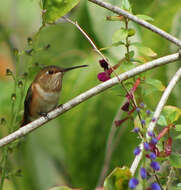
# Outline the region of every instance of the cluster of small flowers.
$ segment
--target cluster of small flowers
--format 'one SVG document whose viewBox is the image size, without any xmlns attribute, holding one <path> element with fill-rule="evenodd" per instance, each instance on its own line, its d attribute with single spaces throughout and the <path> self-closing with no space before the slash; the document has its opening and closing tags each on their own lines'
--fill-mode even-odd
<svg viewBox="0 0 181 190">
<path fill-rule="evenodd" d="M 155 161 L 157 156 L 155 151 L 156 145 L 158 141 L 153 132 L 148 132 L 148 134 L 151 138 L 150 142 L 144 142 L 143 145 L 145 151 L 147 152 L 146 157 L 150 159 L 150 167 L 155 171 L 159 171 L 160 169 L 160 165 L 159 163 Z M 129 182 L 129 188 L 134 190 L 139 183 L 138 179 L 134 178 L 131 178 Z M 146 180 L 148 178 L 147 174 L 147 170 L 143 167 L 140 170 L 140 175 L 143 180 Z M 161 188 L 159 184 L 157 183 L 152 183 L 148 189 L 151 190 L 161 190 Z M 136 147 L 133 152 L 135 156 L 139 155 L 141 151 L 140 147 Z M 139 132 L 139 128 L 134 128 L 133 132 L 137 133 Z"/>
</svg>

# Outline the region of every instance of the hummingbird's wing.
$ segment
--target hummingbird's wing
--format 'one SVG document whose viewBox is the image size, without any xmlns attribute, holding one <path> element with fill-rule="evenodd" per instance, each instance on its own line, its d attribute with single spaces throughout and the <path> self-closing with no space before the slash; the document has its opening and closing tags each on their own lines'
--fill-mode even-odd
<svg viewBox="0 0 181 190">
<path fill-rule="evenodd" d="M 31 85 L 28 90 L 27 93 L 24 103 L 24 114 L 23 119 L 21 125 L 22 126 L 23 126 L 29 123 L 30 122 L 29 118 L 30 110 L 30 104 L 32 100 L 32 85 Z"/>
</svg>

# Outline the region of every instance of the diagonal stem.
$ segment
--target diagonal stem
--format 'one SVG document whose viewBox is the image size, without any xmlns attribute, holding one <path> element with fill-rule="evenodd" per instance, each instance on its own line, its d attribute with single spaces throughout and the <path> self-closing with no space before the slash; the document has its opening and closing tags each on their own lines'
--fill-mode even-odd
<svg viewBox="0 0 181 190">
<path fill-rule="evenodd" d="M 93 3 L 94 3 L 111 11 L 119 15 L 121 15 L 135 22 L 152 31 L 153 32 L 157 33 L 158 34 L 168 40 L 180 47 L 181 47 L 181 41 L 177 39 L 177 38 L 166 32 L 151 24 L 141 19 L 140 19 L 134 15 L 133 15 L 130 13 L 116 6 L 112 5 L 109 3 L 105 2 L 101 0 L 88 0 Z"/>
<path fill-rule="evenodd" d="M 178 81 L 181 77 L 181 69 L 180 67 L 173 77 L 169 83 L 162 96 L 159 102 L 153 115 L 153 118 L 148 127 L 147 131 L 152 132 L 155 128 L 156 124 L 163 109 L 173 89 L 177 83 Z M 142 153 L 137 156 L 136 156 L 132 164 L 130 169 L 133 175 L 134 175 L 139 164 L 141 160 L 143 153 L 143 143 L 141 143 L 140 147 L 142 151 L 140 152 Z M 150 139 L 147 132 L 147 136 L 146 137 L 148 142 Z"/>
</svg>

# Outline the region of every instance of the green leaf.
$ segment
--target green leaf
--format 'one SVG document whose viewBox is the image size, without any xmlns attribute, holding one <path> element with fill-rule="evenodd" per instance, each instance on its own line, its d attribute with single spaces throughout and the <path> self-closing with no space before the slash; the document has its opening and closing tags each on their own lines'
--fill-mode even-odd
<svg viewBox="0 0 181 190">
<path fill-rule="evenodd" d="M 136 47 L 138 49 L 139 53 L 149 57 L 152 57 L 153 58 L 157 56 L 157 52 L 156 54 L 151 48 L 141 45 L 143 44 L 136 42 L 131 44 Z"/>
<path fill-rule="evenodd" d="M 157 125 L 163 126 L 167 126 L 168 124 L 166 119 L 165 116 L 161 115 L 160 116 L 157 123 L 159 124 Z"/>
<path fill-rule="evenodd" d="M 135 29 L 128 29 L 128 35 L 129 37 L 134 36 L 136 32 Z"/>
<path fill-rule="evenodd" d="M 135 16 L 139 17 L 137 18 L 147 21 L 154 21 L 154 19 L 149 16 L 140 14 Z"/>
<path fill-rule="evenodd" d="M 163 114 L 166 118 L 168 123 L 172 123 L 178 120 L 181 115 L 181 109 L 177 107 L 173 106 L 168 105 L 170 106 L 165 106 L 163 110 Z"/>
<path fill-rule="evenodd" d="M 56 186 L 58 187 L 54 187 L 49 190 L 71 190 L 73 189 L 65 186 Z"/>
<path fill-rule="evenodd" d="M 104 182 L 104 186 L 105 190 L 127 190 L 128 188 L 128 183 L 131 177 L 131 173 L 129 169 L 130 168 L 124 167 L 120 168 L 118 167 L 114 169 L 108 177 L 107 176 Z"/>
<path fill-rule="evenodd" d="M 151 78 L 147 78 L 145 81 L 146 84 L 150 85 L 156 89 L 156 90 L 161 91 L 161 92 L 165 90 L 165 87 L 160 80 L 158 80 Z"/>
<path fill-rule="evenodd" d="M 175 125 L 175 130 L 177 131 L 181 131 L 181 124 L 177 125 Z"/>
<path fill-rule="evenodd" d="M 172 153 L 170 157 L 169 158 L 170 163 L 173 167 L 177 168 L 181 168 L 181 154 L 176 153 Z"/>
<path fill-rule="evenodd" d="M 122 3 L 121 8 L 123 9 L 131 12 L 131 6 L 129 2 L 129 0 L 122 0 Z"/>
<path fill-rule="evenodd" d="M 119 43 L 117 42 L 122 42 L 122 40 L 125 40 L 128 35 L 128 31 L 126 29 L 122 28 L 118 30 L 113 34 L 112 39 L 112 44 Z"/>
<path fill-rule="evenodd" d="M 124 43 L 120 41 L 120 42 L 113 43 L 112 46 L 118 47 L 116 46 L 124 45 Z"/>
<path fill-rule="evenodd" d="M 66 14 L 74 7 L 79 3 L 79 0 L 43 0 L 43 9 L 45 10 L 45 14 L 44 12 L 43 17 L 44 23 L 52 23 L 56 21 L 58 19 Z"/>
</svg>

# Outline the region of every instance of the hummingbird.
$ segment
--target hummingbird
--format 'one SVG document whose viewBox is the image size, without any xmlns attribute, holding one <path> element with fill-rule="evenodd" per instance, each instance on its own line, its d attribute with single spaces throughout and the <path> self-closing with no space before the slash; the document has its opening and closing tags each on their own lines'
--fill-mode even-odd
<svg viewBox="0 0 181 190">
<path fill-rule="evenodd" d="M 26 97 L 24 103 L 24 114 L 23 119 L 21 123 L 21 127 L 36 119 L 41 116 L 47 116 L 47 113 L 51 111 L 57 107 L 62 88 L 62 80 L 65 72 L 75 69 L 89 66 L 87 65 L 79 65 L 81 66 L 76 66 L 67 68 L 63 68 L 56 66 L 47 66 L 40 70 L 33 81 L 28 89 Z"/>
</svg>

